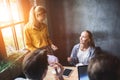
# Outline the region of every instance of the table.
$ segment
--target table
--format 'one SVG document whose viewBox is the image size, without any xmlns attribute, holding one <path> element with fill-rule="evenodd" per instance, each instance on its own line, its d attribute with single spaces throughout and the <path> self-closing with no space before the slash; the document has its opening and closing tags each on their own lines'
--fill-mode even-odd
<svg viewBox="0 0 120 80">
<path fill-rule="evenodd" d="M 68 68 L 66 69 L 72 69 L 73 71 L 69 77 L 62 76 L 64 77 L 64 80 L 78 80 L 78 76 L 77 67 L 64 66 L 64 69 Z M 44 80 L 55 80 L 54 75 L 52 72 L 52 68 L 50 67 L 48 67 L 48 71 L 46 76 Z"/>
</svg>

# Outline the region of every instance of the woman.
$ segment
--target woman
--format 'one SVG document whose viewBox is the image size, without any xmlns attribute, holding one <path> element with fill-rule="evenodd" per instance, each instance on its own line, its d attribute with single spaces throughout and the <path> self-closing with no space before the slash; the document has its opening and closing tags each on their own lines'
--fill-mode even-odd
<svg viewBox="0 0 120 80">
<path fill-rule="evenodd" d="M 92 34 L 90 31 L 87 30 L 82 32 L 80 37 L 79 38 L 80 42 L 73 47 L 71 54 L 71 56 L 67 58 L 68 62 L 69 62 L 74 65 L 75 65 L 79 63 L 81 65 L 88 65 L 89 61 L 94 55 L 95 50 L 95 46 Z"/>
<path fill-rule="evenodd" d="M 39 48 L 45 48 L 49 47 L 53 49 L 53 50 L 57 50 L 58 49 L 51 41 L 49 37 L 48 29 L 46 24 L 44 22 L 46 15 L 46 10 L 41 6 L 35 6 L 31 8 L 29 16 L 29 22 L 25 25 L 24 34 L 25 45 L 26 47 L 29 51 L 33 51 Z"/>
</svg>

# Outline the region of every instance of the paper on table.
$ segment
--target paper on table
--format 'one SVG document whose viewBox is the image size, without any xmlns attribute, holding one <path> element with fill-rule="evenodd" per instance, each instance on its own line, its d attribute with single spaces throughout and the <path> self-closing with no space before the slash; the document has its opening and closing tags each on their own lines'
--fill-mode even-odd
<svg viewBox="0 0 120 80">
<path fill-rule="evenodd" d="M 54 63 L 55 63 L 59 62 L 58 58 L 56 56 L 52 55 L 47 55 L 48 57 L 48 62 L 51 67 Z"/>
<path fill-rule="evenodd" d="M 77 66 L 76 67 L 85 65 L 81 63 L 79 63 L 75 65 Z"/>
</svg>

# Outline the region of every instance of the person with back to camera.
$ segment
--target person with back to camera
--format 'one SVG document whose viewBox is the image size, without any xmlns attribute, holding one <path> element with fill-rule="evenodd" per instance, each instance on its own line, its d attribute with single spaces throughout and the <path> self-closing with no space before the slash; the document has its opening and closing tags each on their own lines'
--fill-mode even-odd
<svg viewBox="0 0 120 80">
<path fill-rule="evenodd" d="M 88 65 L 89 61 L 94 55 L 96 51 L 95 44 L 94 43 L 93 36 L 91 32 L 87 30 L 86 30 L 82 32 L 79 38 L 80 42 L 73 47 L 71 54 L 71 56 L 67 58 L 68 62 L 69 62 L 73 65 L 77 65 L 75 66 L 80 65 Z"/>
<path fill-rule="evenodd" d="M 120 61 L 116 56 L 110 55 L 98 55 L 100 56 L 96 56 L 90 60 L 88 67 L 88 72 L 89 80 L 120 80 Z"/>
<path fill-rule="evenodd" d="M 24 39 L 26 48 L 30 51 L 33 51 L 39 48 L 50 48 L 48 49 L 52 48 L 53 51 L 54 49 L 54 51 L 58 49 L 52 42 L 50 38 L 49 37 L 48 29 L 46 23 L 45 25 L 44 21 L 46 17 L 46 11 L 44 7 L 40 6 L 33 6 L 30 11 L 29 16 L 29 20 L 27 24 L 25 25 L 24 34 Z"/>
<path fill-rule="evenodd" d="M 26 55 L 23 61 L 23 72 L 25 75 L 27 79 L 28 80 L 44 80 L 45 77 L 48 69 L 48 61 L 49 63 L 48 58 L 47 54 L 48 54 L 46 50 L 45 49 L 41 50 L 42 49 L 38 49 L 34 51 L 29 54 L 27 54 L 27 57 Z M 63 73 L 64 68 L 63 67 L 60 63 L 54 63 L 54 65 L 52 65 L 53 68 L 57 70 L 57 68 L 60 68 L 60 71 L 57 71 L 55 77 L 56 80 L 64 80 L 62 75 Z"/>
</svg>

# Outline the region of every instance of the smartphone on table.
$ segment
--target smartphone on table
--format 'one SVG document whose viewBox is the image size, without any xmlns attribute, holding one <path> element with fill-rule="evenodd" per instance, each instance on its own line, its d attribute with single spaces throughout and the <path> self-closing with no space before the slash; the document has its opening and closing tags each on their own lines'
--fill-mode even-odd
<svg viewBox="0 0 120 80">
<path fill-rule="evenodd" d="M 66 68 L 65 70 L 64 68 L 63 76 L 68 77 L 69 77 L 73 70 L 71 69 Z"/>
</svg>

